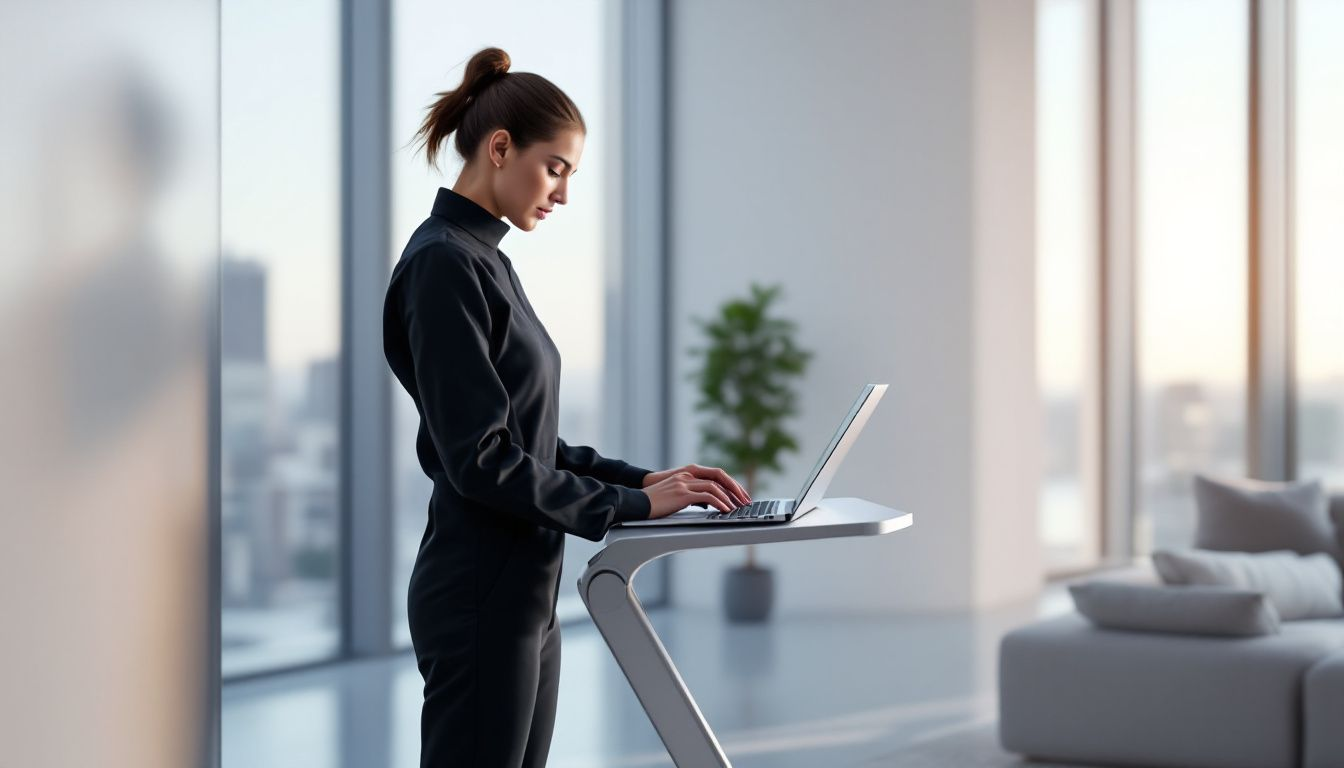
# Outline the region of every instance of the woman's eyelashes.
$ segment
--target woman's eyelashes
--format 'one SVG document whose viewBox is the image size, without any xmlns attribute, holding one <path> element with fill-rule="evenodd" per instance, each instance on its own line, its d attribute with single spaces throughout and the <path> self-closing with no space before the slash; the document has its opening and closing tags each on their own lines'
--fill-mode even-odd
<svg viewBox="0 0 1344 768">
<path fill-rule="evenodd" d="M 555 169 L 547 167 L 548 172 L 551 177 L 559 178 L 560 174 Z"/>
</svg>

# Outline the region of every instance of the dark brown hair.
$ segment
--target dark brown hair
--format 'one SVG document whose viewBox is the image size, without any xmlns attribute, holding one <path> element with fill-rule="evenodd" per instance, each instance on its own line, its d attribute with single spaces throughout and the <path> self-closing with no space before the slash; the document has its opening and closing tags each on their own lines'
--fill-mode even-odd
<svg viewBox="0 0 1344 768">
<path fill-rule="evenodd" d="M 511 62 L 507 52 L 495 47 L 479 50 L 467 63 L 462 84 L 456 90 L 439 92 L 414 138 L 422 141 L 429 164 L 435 166 L 441 143 L 451 133 L 455 133 L 454 144 L 459 156 L 470 162 L 477 147 L 490 133 L 501 128 L 508 131 L 514 144 L 523 149 L 535 143 L 552 140 L 563 128 L 575 127 L 586 134 L 586 127 L 579 109 L 565 93 L 546 78 L 527 72 L 508 72 Z"/>
</svg>

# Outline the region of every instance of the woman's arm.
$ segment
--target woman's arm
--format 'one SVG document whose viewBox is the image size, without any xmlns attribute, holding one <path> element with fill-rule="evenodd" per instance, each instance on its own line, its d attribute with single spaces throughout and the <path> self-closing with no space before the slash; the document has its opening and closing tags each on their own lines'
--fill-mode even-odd
<svg viewBox="0 0 1344 768">
<path fill-rule="evenodd" d="M 411 256 L 401 277 L 402 315 L 415 368 L 414 372 L 427 427 L 450 484 L 464 497 L 505 513 L 518 515 L 544 526 L 599 542 L 613 523 L 650 517 L 651 501 L 644 491 L 549 467 L 525 451 L 508 429 L 509 395 L 490 359 L 491 317 L 479 277 L 469 256 L 448 249 L 431 248 Z"/>
<path fill-rule="evenodd" d="M 636 489 L 642 488 L 644 479 L 651 471 L 628 463 L 618 459 L 602 457 L 593 448 L 586 446 L 570 446 L 562 439 L 557 439 L 557 445 L 555 465 L 557 469 L 567 470 L 576 474 L 595 478 L 604 482 Z"/>
</svg>

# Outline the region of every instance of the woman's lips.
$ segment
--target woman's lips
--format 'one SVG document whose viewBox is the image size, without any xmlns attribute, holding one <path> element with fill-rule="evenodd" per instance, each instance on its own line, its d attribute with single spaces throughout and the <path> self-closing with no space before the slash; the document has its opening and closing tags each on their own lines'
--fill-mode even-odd
<svg viewBox="0 0 1344 768">
<path fill-rule="evenodd" d="M 537 211 L 539 220 L 544 220 L 547 215 L 547 211 L 539 207 L 535 209 Z"/>
</svg>

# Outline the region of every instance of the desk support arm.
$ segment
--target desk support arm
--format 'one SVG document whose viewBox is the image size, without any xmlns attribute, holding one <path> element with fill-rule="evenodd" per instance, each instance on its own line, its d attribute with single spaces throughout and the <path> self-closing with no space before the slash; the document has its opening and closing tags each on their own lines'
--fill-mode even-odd
<svg viewBox="0 0 1344 768">
<path fill-rule="evenodd" d="M 702 525 L 653 527 L 616 527 L 607 532 L 606 546 L 588 561 L 588 568 L 578 581 L 578 591 L 599 630 L 678 768 L 732 768 L 728 759 L 652 626 L 630 584 L 643 564 L 673 552 L 689 549 L 854 536 L 886 534 L 912 526 L 913 516 L 857 498 L 825 499 L 818 508 L 787 524 Z"/>
</svg>

